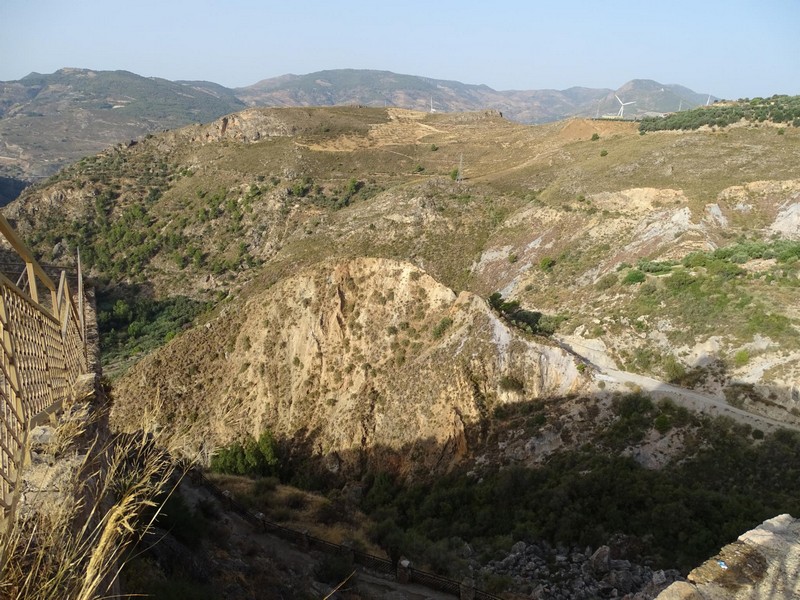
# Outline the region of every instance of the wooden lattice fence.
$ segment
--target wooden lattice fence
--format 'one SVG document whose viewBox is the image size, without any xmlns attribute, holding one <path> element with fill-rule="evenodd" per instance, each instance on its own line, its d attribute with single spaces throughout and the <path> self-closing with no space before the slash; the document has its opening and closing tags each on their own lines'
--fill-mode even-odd
<svg viewBox="0 0 800 600">
<path fill-rule="evenodd" d="M 0 530 L 4 529 L 13 510 L 18 494 L 17 486 L 27 450 L 27 438 L 31 423 L 37 416 L 68 398 L 78 377 L 89 371 L 83 310 L 83 281 L 78 267 L 78 306 L 73 300 L 66 275 L 62 270 L 58 288 L 40 266 L 5 219 L 0 214 L 0 233 L 24 262 L 24 271 L 15 283 L 7 275 L 0 274 L 0 418 Z M 45 292 L 43 299 L 39 297 L 40 286 Z"/>
</svg>

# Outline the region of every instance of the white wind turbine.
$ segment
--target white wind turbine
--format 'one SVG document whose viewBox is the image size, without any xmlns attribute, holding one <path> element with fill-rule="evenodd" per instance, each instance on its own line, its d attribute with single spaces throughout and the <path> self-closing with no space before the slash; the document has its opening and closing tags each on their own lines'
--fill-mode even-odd
<svg viewBox="0 0 800 600">
<path fill-rule="evenodd" d="M 624 107 L 635 103 L 635 101 L 631 101 L 626 103 L 621 100 L 618 95 L 615 94 L 615 98 L 617 99 L 620 104 L 620 109 L 617 116 L 620 118 L 624 118 Z"/>
</svg>

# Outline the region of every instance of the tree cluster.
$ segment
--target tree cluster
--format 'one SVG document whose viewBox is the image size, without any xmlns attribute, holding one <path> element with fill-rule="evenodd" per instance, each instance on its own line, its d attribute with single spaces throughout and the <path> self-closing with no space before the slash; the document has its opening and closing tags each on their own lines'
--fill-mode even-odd
<svg viewBox="0 0 800 600">
<path fill-rule="evenodd" d="M 800 128 L 800 96 L 777 95 L 767 99 L 759 98 L 698 108 L 674 113 L 659 117 L 646 117 L 641 120 L 639 128 L 641 132 L 664 130 L 692 130 L 704 126 L 724 127 L 744 120 L 758 123 L 762 122 L 783 123 Z"/>
<path fill-rule="evenodd" d="M 692 568 L 745 531 L 780 513 L 800 514 L 800 435 L 783 430 L 770 435 L 722 419 L 702 420 L 669 403 L 654 405 L 648 398 L 634 394 L 616 402 L 616 418 L 602 434 L 595 447 L 557 453 L 539 468 L 514 467 L 482 474 L 479 479 L 465 473 L 453 473 L 434 482 L 403 486 L 384 473 L 373 478 L 361 506 L 375 519 L 374 539 L 394 554 L 403 553 L 409 556 L 431 555 L 430 547 L 448 555 L 452 569 L 458 562 L 455 550 L 460 539 L 491 559 L 493 549 L 520 540 L 598 546 L 621 534 L 639 540 L 642 556 L 630 558 L 653 560 L 657 567 Z M 631 458 L 620 455 L 620 450 L 654 430 L 664 433 L 675 426 L 689 432 L 685 455 L 662 470 L 647 470 Z"/>
</svg>

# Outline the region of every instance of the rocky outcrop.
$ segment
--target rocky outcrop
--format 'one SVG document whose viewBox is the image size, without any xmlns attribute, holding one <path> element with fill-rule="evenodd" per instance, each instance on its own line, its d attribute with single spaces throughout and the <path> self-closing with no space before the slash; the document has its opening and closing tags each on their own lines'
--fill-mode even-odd
<svg viewBox="0 0 800 600">
<path fill-rule="evenodd" d="M 283 438 L 307 444 L 333 471 L 356 468 L 366 457 L 381 453 L 409 458 L 401 463 L 422 473 L 444 470 L 467 455 L 481 434 L 481 426 L 496 405 L 544 396 L 562 396 L 588 385 L 571 354 L 538 338 L 524 337 L 493 313 L 484 300 L 468 293 L 456 294 L 413 265 L 401 261 L 367 258 L 325 263 L 286 279 L 266 290 L 256 291 L 221 312 L 216 319 L 179 337 L 165 348 L 139 363 L 118 385 L 113 419 L 123 429 L 141 409 L 142 399 L 159 399 L 173 425 L 186 428 L 189 447 L 212 449 L 247 434 L 256 435 L 266 429 Z"/>
<path fill-rule="evenodd" d="M 800 597 L 800 521 L 786 513 L 768 520 L 758 527 L 741 535 L 738 540 L 724 547 L 718 554 L 690 572 L 687 582 L 673 584 L 658 596 L 658 600 L 716 600 L 726 599 L 769 600 L 796 598 Z"/>
<path fill-rule="evenodd" d="M 288 137 L 297 131 L 285 118 L 281 118 L 281 112 L 267 109 L 249 109 L 223 117 L 209 124 L 198 127 L 196 132 L 192 132 L 192 141 L 205 143 L 229 139 L 244 143 L 254 142 L 269 137 Z"/>
<path fill-rule="evenodd" d="M 587 600 L 597 598 L 623 597 L 638 600 L 652 598 L 680 576 L 676 570 L 654 571 L 649 567 L 636 564 L 624 559 L 613 558 L 610 546 L 602 546 L 594 551 L 575 547 L 568 548 L 564 546 L 554 547 L 544 541 L 528 544 L 521 541 L 513 545 L 510 553 L 502 560 L 492 561 L 482 569 L 483 575 L 496 575 L 509 577 L 519 589 L 532 588 L 529 597 L 539 599 Z"/>
</svg>

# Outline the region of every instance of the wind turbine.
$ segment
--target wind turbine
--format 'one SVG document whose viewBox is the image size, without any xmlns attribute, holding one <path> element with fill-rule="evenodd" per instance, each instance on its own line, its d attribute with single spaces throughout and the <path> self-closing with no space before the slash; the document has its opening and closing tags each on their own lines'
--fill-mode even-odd
<svg viewBox="0 0 800 600">
<path fill-rule="evenodd" d="M 706 104 L 706 106 L 709 106 L 710 104 L 711 97 L 709 93 Z"/>
<path fill-rule="evenodd" d="M 618 95 L 615 94 L 615 98 L 617 99 L 620 104 L 620 109 L 617 116 L 620 118 L 624 118 L 624 107 L 635 103 L 635 101 L 631 101 L 626 103 L 621 100 Z"/>
</svg>

